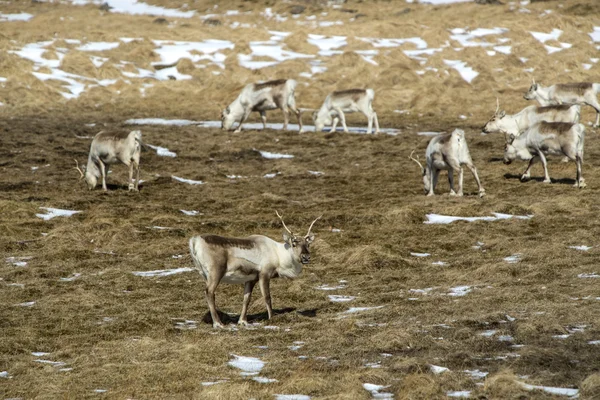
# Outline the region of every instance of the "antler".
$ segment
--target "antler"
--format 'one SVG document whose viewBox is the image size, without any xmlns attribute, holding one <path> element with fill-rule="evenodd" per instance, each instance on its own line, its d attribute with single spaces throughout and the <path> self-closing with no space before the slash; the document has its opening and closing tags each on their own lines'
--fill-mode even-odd
<svg viewBox="0 0 600 400">
<path fill-rule="evenodd" d="M 421 170 L 425 170 L 424 169 L 422 165 L 419 161 L 417 155 L 417 159 L 416 159 L 412 156 L 413 154 L 416 150 L 413 150 L 410 155 L 409 158 L 417 163 L 421 169 Z"/>
<path fill-rule="evenodd" d="M 84 178 L 84 174 L 82 170 L 79 168 L 77 159 L 74 159 L 74 160 L 76 163 L 76 168 L 81 175 L 82 176 L 78 179 L 80 180 Z"/>
<path fill-rule="evenodd" d="M 532 84 L 534 84 L 535 86 L 535 82 L 536 83 L 534 78 L 532 75 Z"/>
<path fill-rule="evenodd" d="M 495 113 L 496 114 L 498 113 L 499 109 L 499 99 L 497 96 L 497 107 Z"/>
<path fill-rule="evenodd" d="M 279 211 L 275 210 L 277 215 L 280 219 L 282 223 L 284 228 L 288 231 L 290 235 L 294 236 L 291 230 L 288 228 L 287 227 L 284 222 L 282 216 L 277 212 Z"/>
<path fill-rule="evenodd" d="M 321 218 L 322 216 L 322 215 L 318 217 L 311 223 L 311 224 L 306 235 L 307 238 L 310 234 L 312 228 L 315 222 Z"/>
</svg>

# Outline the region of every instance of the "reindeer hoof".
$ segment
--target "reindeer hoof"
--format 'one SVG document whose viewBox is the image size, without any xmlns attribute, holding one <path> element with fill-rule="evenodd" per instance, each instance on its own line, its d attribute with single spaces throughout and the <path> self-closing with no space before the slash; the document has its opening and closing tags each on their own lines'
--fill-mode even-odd
<svg viewBox="0 0 600 400">
<path fill-rule="evenodd" d="M 428 192 L 427 197 L 431 197 L 434 196 L 434 193 L 429 193 Z"/>
<path fill-rule="evenodd" d="M 551 184 L 552 183 L 550 179 L 546 179 L 542 182 L 544 183 Z"/>
<path fill-rule="evenodd" d="M 458 197 L 463 197 L 463 192 L 460 192 L 455 195 Z"/>
<path fill-rule="evenodd" d="M 479 193 L 479 197 L 482 198 L 486 195 L 486 194 L 485 190 L 481 190 Z"/>
<path fill-rule="evenodd" d="M 213 328 L 215 328 L 224 329 L 225 327 L 222 323 L 218 322 L 213 322 Z"/>
<path fill-rule="evenodd" d="M 530 176 L 528 175 L 524 175 L 519 179 L 523 182 L 529 181 L 530 180 Z"/>
<path fill-rule="evenodd" d="M 247 326 L 249 325 L 247 320 L 239 320 L 238 323 L 238 325 Z"/>
<path fill-rule="evenodd" d="M 570 161 L 569 157 L 563 157 L 563 160 L 562 158 L 561 162 L 566 163 L 568 163 Z"/>
<path fill-rule="evenodd" d="M 581 179 L 578 184 L 578 188 L 582 189 L 583 188 L 587 187 L 587 185 L 583 179 Z"/>
<path fill-rule="evenodd" d="M 449 194 L 449 196 L 456 196 L 456 192 L 453 190 L 451 190 Z"/>
</svg>

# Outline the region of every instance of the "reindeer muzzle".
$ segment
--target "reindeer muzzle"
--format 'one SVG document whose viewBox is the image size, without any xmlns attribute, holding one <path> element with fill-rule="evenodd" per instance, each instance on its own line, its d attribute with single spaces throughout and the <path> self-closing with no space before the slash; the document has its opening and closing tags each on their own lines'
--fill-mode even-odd
<svg viewBox="0 0 600 400">
<path fill-rule="evenodd" d="M 310 255 L 304 256 L 306 255 L 302 255 L 301 258 L 301 263 L 307 265 L 305 264 L 309 264 L 310 260 Z"/>
<path fill-rule="evenodd" d="M 504 164 L 507 165 L 511 164 L 512 160 L 506 159 L 506 157 L 503 161 Z"/>
</svg>

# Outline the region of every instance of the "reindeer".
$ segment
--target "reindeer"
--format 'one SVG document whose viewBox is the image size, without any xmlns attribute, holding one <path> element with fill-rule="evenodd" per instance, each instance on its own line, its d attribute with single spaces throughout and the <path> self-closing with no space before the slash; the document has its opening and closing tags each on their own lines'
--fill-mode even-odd
<svg viewBox="0 0 600 400">
<path fill-rule="evenodd" d="M 582 168 L 584 148 L 585 128 L 583 124 L 551 122 L 541 122 L 523 131 L 520 135 L 506 134 L 506 143 L 504 159 L 504 164 L 509 164 L 516 159 L 530 161 L 527 169 L 520 179 L 526 182 L 530 177 L 530 170 L 532 165 L 540 159 L 544 169 L 544 183 L 552 183 L 548 173 L 546 155 L 550 154 L 557 155 L 564 155 L 577 163 L 577 173 L 575 187 L 582 188 L 586 187 L 582 174 Z"/>
<path fill-rule="evenodd" d="M 142 135 L 140 130 L 134 130 L 127 134 L 117 133 L 109 133 L 102 131 L 95 135 L 91 144 L 85 174 L 79 167 L 77 160 L 75 160 L 77 169 L 81 175 L 80 179 L 85 179 L 89 190 L 93 190 L 96 186 L 99 177 L 102 176 L 102 189 L 107 192 L 106 179 L 106 165 L 115 164 L 119 162 L 129 166 L 129 191 L 133 190 L 138 191 L 139 179 L 139 165 L 142 140 Z M 136 172 L 135 186 L 133 182 L 133 170 L 135 166 Z"/>
<path fill-rule="evenodd" d="M 473 175 L 477 183 L 480 197 L 485 196 L 485 190 L 481 184 L 476 168 L 473 164 L 465 137 L 465 132 L 460 129 L 456 129 L 450 134 L 446 134 L 435 136 L 429 143 L 426 150 L 426 167 L 424 168 L 418 159 L 413 158 L 414 150 L 409 157 L 421 167 L 425 193 L 429 196 L 433 196 L 435 188 L 437 185 L 440 169 L 448 170 L 448 178 L 450 186 L 450 195 L 463 196 L 463 170 L 462 166 L 466 165 Z M 459 173 L 459 184 L 457 192 L 454 189 L 453 172 Z"/>
<path fill-rule="evenodd" d="M 299 133 L 303 133 L 303 127 L 300 110 L 296 108 L 295 97 L 296 81 L 291 79 L 281 79 L 259 83 L 254 83 L 246 85 L 242 90 L 237 98 L 227 107 L 222 112 L 221 118 L 223 130 L 232 130 L 234 123 L 240 121 L 235 133 L 241 132 L 242 125 L 247 119 L 252 112 L 259 112 L 263 125 L 263 129 L 266 129 L 266 110 L 281 109 L 284 115 L 284 122 L 283 129 L 287 130 L 290 109 L 295 113 L 298 119 L 299 127 Z"/>
<path fill-rule="evenodd" d="M 194 264 L 206 282 L 206 288 L 205 292 L 214 328 L 222 328 L 223 325 L 217 313 L 215 303 L 215 291 L 220 282 L 231 284 L 244 284 L 244 296 L 242 309 L 238 324 L 247 325 L 247 312 L 254 286 L 258 282 L 267 309 L 268 319 L 272 319 L 272 309 L 269 283 L 271 279 L 281 277 L 293 279 L 299 276 L 304 265 L 310 263 L 310 253 L 309 248 L 315 237 L 311 232 L 313 225 L 321 216 L 313 221 L 304 237 L 296 236 L 285 224 L 281 215 L 275 211 L 287 232 L 283 233 L 283 244 L 262 235 L 254 235 L 244 238 L 234 238 L 211 235 L 203 235 L 192 237 L 189 242 L 190 250 Z"/>
<path fill-rule="evenodd" d="M 600 103 L 598 102 L 597 95 L 600 91 L 600 84 L 587 82 L 563 84 L 556 84 L 551 86 L 545 87 L 537 83 L 532 78 L 532 84 L 527 93 L 523 96 L 527 100 L 537 100 L 542 106 L 568 104 L 580 104 L 589 105 L 597 111 L 594 127 L 600 127 Z"/>
<path fill-rule="evenodd" d="M 332 125 L 331 132 L 335 132 L 338 123 L 340 119 L 345 133 L 349 133 L 345 119 L 345 113 L 362 112 L 368 119 L 367 134 L 371 134 L 373 122 L 375 123 L 375 134 L 379 133 L 379 127 L 377 115 L 373 109 L 372 104 L 374 97 L 374 89 L 350 89 L 341 91 L 334 91 L 327 96 L 321 108 L 313 113 L 313 121 L 317 132 L 322 130 L 325 125 Z"/>
</svg>

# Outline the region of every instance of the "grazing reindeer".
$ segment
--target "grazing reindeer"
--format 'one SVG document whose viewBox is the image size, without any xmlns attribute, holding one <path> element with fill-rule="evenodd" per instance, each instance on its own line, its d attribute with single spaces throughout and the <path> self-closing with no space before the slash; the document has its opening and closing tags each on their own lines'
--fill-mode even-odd
<svg viewBox="0 0 600 400">
<path fill-rule="evenodd" d="M 231 284 L 244 284 L 244 297 L 242 309 L 238 324 L 247 325 L 247 311 L 254 285 L 258 282 L 267 308 L 268 318 L 272 319 L 272 309 L 269 283 L 271 279 L 279 277 L 292 278 L 299 277 L 304 264 L 310 263 L 310 254 L 309 247 L 315 238 L 310 232 L 314 224 L 321 216 L 313 221 L 304 237 L 294 235 L 286 226 L 281 216 L 276 212 L 287 232 L 283 234 L 283 244 L 262 235 L 254 235 L 244 238 L 233 238 L 210 235 L 204 235 L 192 237 L 189 242 L 191 255 L 195 266 L 206 281 L 206 296 L 214 327 L 224 327 L 217 313 L 215 303 L 215 291 L 220 282 Z"/>
<path fill-rule="evenodd" d="M 530 87 L 524 98 L 528 100 L 537 100 L 542 106 L 568 104 L 581 104 L 588 105 L 596 110 L 596 119 L 593 127 L 600 127 L 600 103 L 598 102 L 597 95 L 600 91 L 600 84 L 587 82 L 563 84 L 556 84 L 551 86 L 545 87 L 537 83 L 533 79 Z"/>
<path fill-rule="evenodd" d="M 351 90 L 335 91 L 327 96 L 323 104 L 319 110 L 313 113 L 313 121 L 317 132 L 322 130 L 325 125 L 332 125 L 331 132 L 335 132 L 338 123 L 340 119 L 345 133 L 349 133 L 345 119 L 345 113 L 362 112 L 368 119 L 367 134 L 372 134 L 373 121 L 375 124 L 375 133 L 379 133 L 379 127 L 377 115 L 373 109 L 372 104 L 374 97 L 374 89 L 349 89 Z"/>
<path fill-rule="evenodd" d="M 94 189 L 97 184 L 98 178 L 102 177 L 102 189 L 107 192 L 106 179 L 107 165 L 114 164 L 121 162 L 129 167 L 129 190 L 138 190 L 139 180 L 139 166 L 142 137 L 141 131 L 136 130 L 128 133 L 129 134 L 100 132 L 96 134 L 91 144 L 85 173 L 80 169 L 76 160 L 77 169 L 81 175 L 81 179 L 85 178 L 89 190 Z M 135 186 L 133 183 L 133 170 L 135 166 L 136 172 Z"/>
<path fill-rule="evenodd" d="M 422 172 L 425 193 L 429 196 L 433 196 L 435 188 L 437 184 L 440 170 L 448 170 L 448 178 L 451 190 L 449 195 L 463 196 L 463 170 L 462 166 L 466 165 L 472 173 L 477 183 L 480 197 L 485 196 L 485 190 L 481 184 L 476 168 L 473 164 L 465 137 L 465 132 L 460 129 L 456 129 L 450 134 L 439 135 L 431 139 L 426 150 L 426 167 L 424 168 L 418 160 L 412 157 L 413 151 L 409 157 L 418 164 Z M 454 189 L 454 183 L 453 174 L 455 171 L 459 176 L 459 184 L 457 192 Z"/>
<path fill-rule="evenodd" d="M 524 181 L 530 179 L 530 171 L 532 164 L 539 160 L 541 161 L 544 169 L 544 183 L 552 183 L 548 173 L 546 155 L 550 154 L 557 155 L 564 155 L 577 163 L 577 173 L 575 187 L 582 188 L 586 187 L 582 174 L 582 168 L 584 148 L 585 128 L 583 124 L 541 122 L 529 128 L 519 135 L 510 134 L 506 136 L 506 145 L 504 159 L 504 164 L 509 164 L 516 159 L 530 161 L 527 169 L 520 179 Z"/>
<path fill-rule="evenodd" d="M 299 125 L 299 132 L 302 133 L 303 127 L 300 111 L 296 108 L 295 97 L 296 81 L 291 79 L 281 79 L 260 83 L 254 83 L 246 85 L 242 90 L 237 98 L 227 107 L 222 112 L 221 120 L 222 122 L 222 129 L 231 130 L 234 124 L 239 121 L 239 125 L 234 132 L 240 132 L 243 124 L 252 112 L 260 112 L 263 128 L 266 129 L 266 110 L 282 109 L 284 116 L 284 124 L 283 129 L 287 130 L 289 119 L 289 112 L 290 108 L 297 116 Z"/>
</svg>

